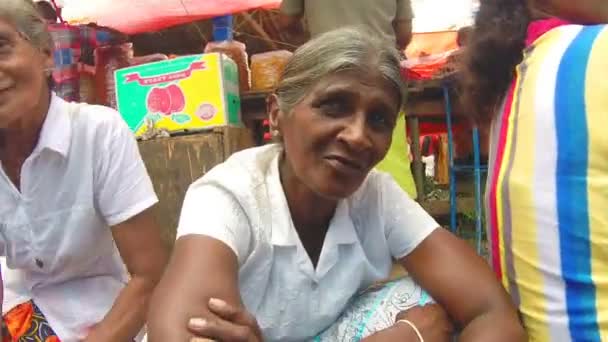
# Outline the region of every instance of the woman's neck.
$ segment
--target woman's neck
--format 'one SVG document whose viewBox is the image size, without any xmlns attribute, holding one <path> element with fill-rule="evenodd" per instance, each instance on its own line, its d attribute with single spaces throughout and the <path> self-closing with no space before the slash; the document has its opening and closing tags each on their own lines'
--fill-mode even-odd
<svg viewBox="0 0 608 342">
<path fill-rule="evenodd" d="M 0 158 L 2 161 L 13 160 L 23 160 L 31 154 L 37 145 L 40 133 L 47 114 L 50 107 L 51 97 L 50 91 L 46 91 L 41 97 L 33 108 L 27 113 L 22 114 L 20 118 L 5 128 L 0 130 L 0 140 L 3 140 L 3 144 L 0 147 Z"/>
<path fill-rule="evenodd" d="M 303 229 L 318 229 L 318 233 L 325 233 L 334 214 L 338 201 L 325 198 L 315 193 L 299 180 L 288 163 L 282 155 L 279 165 L 280 174 L 282 186 L 287 200 L 294 225 L 299 232 Z M 316 232 L 306 232 L 310 234 Z"/>
</svg>

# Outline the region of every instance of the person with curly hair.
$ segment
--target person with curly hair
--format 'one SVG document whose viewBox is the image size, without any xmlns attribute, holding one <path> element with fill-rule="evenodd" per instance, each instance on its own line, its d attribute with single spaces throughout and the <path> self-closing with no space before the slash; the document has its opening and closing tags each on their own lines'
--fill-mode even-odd
<svg viewBox="0 0 608 342">
<path fill-rule="evenodd" d="M 606 133 L 608 122 L 608 26 L 601 24 L 608 22 L 608 2 L 601 0 L 482 0 L 465 62 L 462 89 L 465 101 L 480 122 L 492 122 L 487 193 L 488 233 L 493 269 L 518 306 L 531 341 L 602 341 L 608 338 L 608 198 L 608 141 Z"/>
</svg>

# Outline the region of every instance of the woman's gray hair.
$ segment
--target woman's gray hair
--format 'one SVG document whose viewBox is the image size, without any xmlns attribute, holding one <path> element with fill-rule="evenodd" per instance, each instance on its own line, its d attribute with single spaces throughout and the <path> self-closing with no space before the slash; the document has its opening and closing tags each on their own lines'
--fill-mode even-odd
<svg viewBox="0 0 608 342">
<path fill-rule="evenodd" d="M 400 70 L 400 55 L 392 42 L 376 37 L 367 31 L 356 28 L 342 28 L 324 34 L 310 41 L 297 49 L 283 71 L 276 93 L 280 110 L 284 113 L 289 113 L 311 90 L 317 83 L 327 76 L 344 71 L 352 71 L 364 73 L 379 72 L 384 78 L 392 83 L 399 92 L 400 96 L 400 107 L 405 103 L 406 93 Z"/>
<path fill-rule="evenodd" d="M 47 23 L 40 15 L 33 0 L 0 0 L 0 18 L 15 26 L 17 31 L 28 39 L 32 45 L 41 50 L 50 49 L 52 45 L 52 39 L 47 29 Z"/>
</svg>

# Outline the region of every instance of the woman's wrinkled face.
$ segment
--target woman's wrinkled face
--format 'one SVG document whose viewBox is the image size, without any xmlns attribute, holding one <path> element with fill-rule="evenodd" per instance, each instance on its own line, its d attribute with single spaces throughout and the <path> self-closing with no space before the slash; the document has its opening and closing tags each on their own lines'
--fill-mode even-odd
<svg viewBox="0 0 608 342">
<path fill-rule="evenodd" d="M 325 78 L 314 87 L 307 96 L 294 107 L 291 113 L 282 114 L 279 110 L 271 111 L 271 120 L 278 129 L 283 139 L 286 159 L 298 180 L 315 193 L 325 198 L 338 199 L 348 197 L 357 190 L 373 167 L 384 158 L 390 146 L 393 132 L 399 111 L 400 95 L 397 87 L 378 73 L 365 74 L 352 72 L 342 72 Z"/>
<path fill-rule="evenodd" d="M 19 33 L 13 25 L 4 20 L 0 19 L 0 128 L 5 128 L 19 120 L 27 113 L 32 111 L 38 103 L 41 94 L 47 86 L 47 71 L 54 65 L 50 51 L 42 51 L 31 44 L 25 36 Z"/>
</svg>

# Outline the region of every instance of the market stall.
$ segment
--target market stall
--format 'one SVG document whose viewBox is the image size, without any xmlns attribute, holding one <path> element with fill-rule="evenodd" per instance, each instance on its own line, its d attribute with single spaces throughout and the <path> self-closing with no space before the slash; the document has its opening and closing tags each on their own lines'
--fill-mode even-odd
<svg viewBox="0 0 608 342">
<path fill-rule="evenodd" d="M 126 33 L 136 33 L 163 28 L 203 18 L 210 18 L 208 27 L 192 24 L 192 28 L 200 34 L 201 40 L 195 48 L 174 50 L 156 50 L 152 47 L 138 50 L 147 52 L 136 57 L 136 49 L 130 41 L 118 40 L 112 44 L 95 48 L 93 78 L 83 78 L 94 85 L 94 99 L 87 101 L 111 106 L 119 110 L 127 123 L 141 142 L 141 150 L 163 204 L 159 210 L 159 221 L 171 231 L 176 226 L 179 207 L 188 184 L 238 150 L 267 142 L 270 137 L 266 119 L 266 99 L 277 84 L 282 69 L 291 55 L 285 48 L 293 50 L 293 46 L 286 45 L 273 20 L 259 20 L 270 12 L 254 13 L 242 13 L 237 24 L 228 13 L 256 8 L 275 8 L 280 4 L 280 0 L 270 0 L 215 2 L 171 1 L 164 2 L 161 7 L 150 6 L 150 0 L 141 0 L 128 5 L 135 14 L 127 23 L 115 15 L 123 5 L 101 0 L 93 0 L 77 2 L 66 0 L 66 7 L 63 13 L 68 20 L 79 22 L 95 21 Z M 413 157 L 413 170 L 418 194 L 424 194 L 424 173 L 419 138 L 438 126 L 445 126 L 445 106 L 443 90 L 450 75 L 439 76 L 430 74 L 457 49 L 456 32 L 441 35 L 444 40 L 428 39 L 428 34 L 416 34 L 408 52 L 408 62 L 418 61 L 416 68 L 403 64 L 404 75 L 413 80 L 409 85 L 410 94 L 406 111 Z M 234 37 L 244 26 L 250 26 L 256 35 L 262 38 L 265 49 L 251 46 L 242 36 Z M 447 174 L 447 158 L 444 152 L 436 170 L 439 176 Z M 461 113 L 454 100 L 451 106 L 456 128 Z M 151 39 L 172 39 L 160 34 Z M 133 11 L 132 6 L 140 6 L 141 10 Z M 165 234 L 170 242 L 172 233 Z M 431 45 L 438 51 L 428 50 Z M 412 77 L 412 73 L 417 73 L 419 77 Z"/>
<path fill-rule="evenodd" d="M 204 39 L 195 51 L 179 55 L 169 51 L 136 56 L 132 37 L 115 29 L 123 27 L 109 23 L 100 18 L 95 22 L 109 24 L 113 27 L 62 22 L 54 25 L 56 69 L 56 90 L 66 99 L 110 106 L 118 110 L 140 144 L 140 150 L 160 200 L 156 218 L 163 228 L 163 237 L 169 247 L 174 238 L 183 197 L 189 185 L 216 165 L 223 162 L 236 151 L 264 143 L 263 117 L 246 115 L 252 111 L 241 108 L 260 108 L 260 114 L 265 109 L 265 97 L 258 96 L 254 104 L 247 100 L 275 86 L 282 68 L 292 53 L 282 50 L 249 55 L 247 46 L 233 37 L 233 16 L 214 16 L 224 10 L 243 10 L 255 7 L 273 5 L 270 1 L 244 2 L 238 8 L 232 8 L 238 1 L 225 8 L 218 6 L 189 6 L 186 1 L 183 10 L 192 10 L 190 20 L 213 16 L 211 33 L 200 35 L 211 39 Z M 147 16 L 149 27 L 160 28 L 177 23 L 166 18 L 166 11 L 160 16 Z M 140 30 L 143 26 L 127 29 L 128 34 Z M 69 18 L 69 6 L 63 13 Z M 133 25 L 137 20 L 128 22 Z"/>
</svg>

